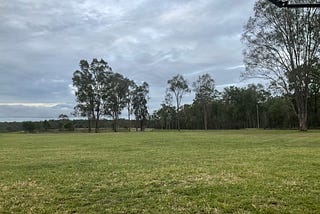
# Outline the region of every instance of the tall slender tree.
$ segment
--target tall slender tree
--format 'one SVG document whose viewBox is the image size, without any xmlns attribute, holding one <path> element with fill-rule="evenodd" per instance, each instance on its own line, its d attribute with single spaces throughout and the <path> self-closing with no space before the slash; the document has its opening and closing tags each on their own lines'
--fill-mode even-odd
<svg viewBox="0 0 320 214">
<path fill-rule="evenodd" d="M 181 103 L 183 96 L 184 95 L 190 92 L 190 90 L 188 86 L 187 80 L 185 80 L 183 76 L 179 74 L 174 76 L 173 75 L 172 79 L 168 80 L 168 91 L 174 94 L 174 96 L 176 100 L 176 104 L 177 122 L 177 128 L 180 132 L 180 125 L 179 112 Z"/>
<path fill-rule="evenodd" d="M 147 119 L 149 115 L 148 110 L 147 103 L 149 99 L 148 95 L 149 91 L 149 87 L 148 83 L 144 82 L 143 83 L 141 86 L 137 86 L 134 91 L 133 96 L 132 102 L 134 114 L 136 118 L 137 122 L 138 120 L 140 124 L 140 130 L 143 131 L 144 131 L 144 126 Z"/>
<path fill-rule="evenodd" d="M 172 94 L 168 92 L 168 90 L 167 89 L 165 96 L 165 98 L 161 105 L 161 107 L 157 112 L 158 117 L 159 115 L 160 124 L 162 129 L 171 129 L 173 120 L 174 120 L 176 113 L 175 107 L 172 104 L 172 98 L 173 100 Z"/>
<path fill-rule="evenodd" d="M 132 106 L 134 91 L 137 86 L 136 85 L 134 81 L 130 80 L 129 81 L 129 85 L 127 93 L 127 97 L 126 101 L 127 105 L 128 123 L 129 133 L 131 130 L 131 116 L 133 112 L 133 108 Z"/>
<path fill-rule="evenodd" d="M 89 69 L 90 68 L 89 63 L 85 60 L 81 60 L 79 64 L 80 68 L 80 70 L 76 70 L 73 74 L 73 78 L 72 78 L 74 89 L 75 87 L 75 93 L 77 104 L 74 108 L 75 110 L 75 115 L 78 115 L 83 117 L 87 117 L 88 121 L 88 131 L 91 132 L 92 127 L 92 123 L 94 119 L 94 99 L 93 101 L 94 91 L 93 86 L 94 82 L 92 76 L 92 74 Z"/>
<path fill-rule="evenodd" d="M 205 74 L 203 75 L 198 77 L 198 78 L 194 83 L 193 81 L 193 86 L 195 93 L 195 102 L 199 103 L 203 108 L 203 115 L 204 129 L 207 130 L 208 128 L 208 106 L 213 99 L 215 95 L 216 90 L 215 89 L 215 85 L 214 80 L 209 74 Z"/>
<path fill-rule="evenodd" d="M 104 95 L 108 89 L 108 80 L 113 73 L 111 68 L 108 64 L 107 62 L 102 59 L 100 61 L 96 59 L 93 59 L 90 65 L 90 70 L 93 75 L 94 85 L 93 84 L 94 92 L 94 98 L 95 128 L 95 132 L 99 132 L 99 123 L 100 119 L 105 113 L 104 109 L 105 105 L 104 103 L 105 103 Z"/>
</svg>

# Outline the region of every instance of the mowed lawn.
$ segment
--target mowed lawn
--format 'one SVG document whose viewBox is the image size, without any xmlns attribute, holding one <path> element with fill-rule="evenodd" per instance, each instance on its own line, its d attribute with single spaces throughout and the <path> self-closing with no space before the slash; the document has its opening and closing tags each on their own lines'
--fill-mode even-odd
<svg viewBox="0 0 320 214">
<path fill-rule="evenodd" d="M 199 131 L 163 132 L 159 131 L 147 132 L 87 134 L 83 133 L 59 134 L 0 134 L 0 213 L 290 213 L 320 213 L 320 131 L 310 131 L 302 133 L 297 131 L 236 130 L 238 131 Z"/>
</svg>

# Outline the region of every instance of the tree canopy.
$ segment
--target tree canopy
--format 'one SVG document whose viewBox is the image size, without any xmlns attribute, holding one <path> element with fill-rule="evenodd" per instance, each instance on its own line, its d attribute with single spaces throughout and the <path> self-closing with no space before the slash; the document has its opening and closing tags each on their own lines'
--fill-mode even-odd
<svg viewBox="0 0 320 214">
<path fill-rule="evenodd" d="M 193 86 L 195 93 L 195 101 L 202 105 L 203 109 L 203 115 L 204 125 L 204 129 L 207 130 L 208 110 L 208 106 L 212 100 L 213 100 L 216 93 L 214 80 L 213 79 L 209 74 L 204 74 L 200 76 L 199 76 L 197 80 L 194 83 L 193 81 Z"/>
<path fill-rule="evenodd" d="M 134 114 L 136 118 L 136 120 L 140 122 L 140 128 L 142 132 L 144 129 L 144 124 L 148 118 L 149 114 L 148 110 L 147 103 L 149 99 L 148 95 L 149 91 L 149 87 L 148 83 L 144 82 L 143 82 L 141 86 L 136 86 L 133 92 L 133 96 L 132 101 Z"/>
<path fill-rule="evenodd" d="M 133 85 L 133 81 L 118 73 L 113 72 L 107 62 L 102 59 L 101 60 L 93 59 L 90 64 L 85 60 L 80 60 L 80 70 L 75 71 L 72 78 L 75 89 L 75 92 L 77 104 L 75 107 L 76 114 L 88 118 L 89 125 L 89 131 L 91 131 L 91 123 L 95 121 L 95 131 L 99 132 L 99 121 L 101 117 L 110 116 L 114 119 L 114 131 L 118 130 L 117 122 L 122 111 L 125 107 L 130 105 L 129 97 L 130 89 Z"/>
<path fill-rule="evenodd" d="M 179 74 L 174 76 L 173 75 L 172 79 L 168 80 L 168 92 L 173 93 L 176 101 L 177 122 L 177 126 L 178 130 L 180 130 L 179 113 L 181 103 L 182 99 L 185 94 L 190 92 L 190 90 L 187 82 L 182 75 Z"/>
<path fill-rule="evenodd" d="M 296 110 L 299 120 L 299 126 L 300 130 L 307 130 L 307 100 L 310 84 L 313 82 L 319 82 L 319 69 L 316 69 L 320 62 L 320 10 L 315 8 L 291 9 L 280 9 L 264 0 L 260 0 L 256 2 L 254 9 L 254 16 L 250 18 L 246 26 L 242 38 L 246 47 L 244 51 L 244 60 L 246 67 L 246 71 L 243 75 L 247 77 L 256 77 L 268 79 L 274 86 L 281 87 L 284 93 L 294 95 Z M 291 1 L 296 4 L 299 1 Z M 311 3 L 316 1 L 310 0 Z"/>
</svg>

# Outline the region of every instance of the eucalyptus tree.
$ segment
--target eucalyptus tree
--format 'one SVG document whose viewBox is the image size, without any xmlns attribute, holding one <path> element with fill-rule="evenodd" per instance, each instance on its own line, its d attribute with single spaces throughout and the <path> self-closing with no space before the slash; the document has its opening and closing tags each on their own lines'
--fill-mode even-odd
<svg viewBox="0 0 320 214">
<path fill-rule="evenodd" d="M 177 126 L 177 128 L 180 132 L 180 128 L 179 113 L 180 107 L 183 96 L 184 95 L 190 92 L 190 90 L 188 86 L 187 80 L 185 80 L 183 76 L 179 74 L 174 76 L 171 79 L 167 81 L 168 85 L 168 92 L 173 93 L 176 100 Z"/>
<path fill-rule="evenodd" d="M 111 67 L 102 58 L 99 62 L 97 59 L 93 59 L 93 60 L 90 65 L 90 69 L 93 75 L 94 85 L 94 93 L 95 109 L 94 107 L 95 113 L 95 132 L 99 132 L 99 121 L 101 116 L 105 115 L 105 99 L 104 97 L 106 92 L 109 88 L 109 84 L 110 82 L 108 81 L 113 74 Z"/>
<path fill-rule="evenodd" d="M 176 113 L 175 107 L 172 104 L 172 100 L 173 98 L 171 94 L 167 91 L 166 90 L 165 98 L 162 104 L 161 103 L 161 107 L 157 112 L 158 117 L 159 115 L 160 125 L 161 123 L 161 128 L 166 129 L 170 129 L 173 127 L 172 123 L 175 117 Z"/>
<path fill-rule="evenodd" d="M 128 80 L 128 86 L 126 103 L 127 107 L 128 121 L 129 132 L 130 130 L 131 132 L 131 116 L 133 112 L 132 102 L 133 100 L 134 91 L 137 86 L 134 81 L 130 80 Z"/>
<path fill-rule="evenodd" d="M 149 95 L 148 97 L 149 91 L 149 87 L 148 83 L 144 82 L 143 82 L 141 86 L 136 86 L 134 91 L 133 94 L 132 101 L 133 111 L 137 121 L 139 121 L 141 131 L 144 131 L 144 128 L 145 122 L 147 119 L 149 115 L 148 110 L 147 103 L 149 99 Z"/>
<path fill-rule="evenodd" d="M 77 104 L 75 107 L 75 111 L 78 115 L 87 117 L 89 124 L 89 133 L 91 130 L 91 125 L 94 120 L 95 124 L 95 132 L 99 132 L 99 122 L 100 118 L 104 113 L 104 104 L 103 95 L 105 91 L 106 83 L 108 76 L 112 74 L 112 70 L 108 63 L 102 59 L 98 60 L 94 58 L 90 64 L 85 60 L 80 60 L 80 70 L 76 70 L 73 74 L 73 78 L 72 78 Z"/>
<path fill-rule="evenodd" d="M 287 94 L 293 94 L 295 101 L 300 130 L 307 130 L 307 99 L 309 90 L 309 86 L 319 75 L 319 71 L 315 67 L 319 64 L 320 52 L 320 10 L 316 8 L 284 9 L 280 9 L 264 0 L 260 0 L 256 2 L 254 9 L 254 16 L 250 18 L 244 30 L 242 38 L 246 47 L 244 51 L 244 60 L 246 67 L 246 71 L 243 75 L 247 77 L 257 77 L 271 80 L 272 84 L 282 87 L 283 91 Z M 309 0 L 308 3 L 314 3 L 318 0 Z M 291 3 L 298 3 L 298 0 L 292 0 Z"/>
<path fill-rule="evenodd" d="M 60 132 L 61 131 L 63 131 L 65 127 L 69 120 L 69 117 L 65 114 L 60 114 L 58 117 L 59 122 L 60 120 L 59 125 Z"/>
<path fill-rule="evenodd" d="M 74 89 L 75 87 L 75 93 L 77 104 L 74 108 L 75 110 L 75 115 L 78 115 L 83 117 L 87 117 L 88 121 L 88 126 L 89 132 L 91 132 L 92 124 L 92 123 L 94 119 L 94 98 L 93 100 L 94 92 L 93 86 L 94 82 L 92 76 L 92 74 L 89 69 L 90 67 L 89 63 L 85 60 L 81 60 L 79 64 L 80 68 L 80 70 L 76 70 L 73 74 L 73 79 L 72 77 L 73 85 Z"/>
<path fill-rule="evenodd" d="M 207 130 L 208 128 L 208 105 L 212 102 L 216 92 L 214 79 L 208 74 L 202 74 L 204 75 L 198 77 L 198 79 L 194 82 L 193 83 L 193 89 L 195 92 L 195 102 L 200 104 L 201 106 L 202 104 L 203 113 L 203 117 L 204 129 Z"/>
<path fill-rule="evenodd" d="M 130 80 L 126 78 L 122 75 L 118 73 L 111 73 L 106 80 L 106 84 L 104 88 L 104 92 L 103 97 L 105 114 L 110 116 L 113 118 L 114 122 L 114 131 L 117 132 L 118 130 L 118 122 L 119 116 L 124 108 L 126 107 L 128 100 L 129 88 L 130 84 Z"/>
</svg>

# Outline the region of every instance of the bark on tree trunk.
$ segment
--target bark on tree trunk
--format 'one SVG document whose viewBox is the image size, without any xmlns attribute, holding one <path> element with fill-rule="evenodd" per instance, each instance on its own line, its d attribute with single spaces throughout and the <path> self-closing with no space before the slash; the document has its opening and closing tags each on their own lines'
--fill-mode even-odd
<svg viewBox="0 0 320 214">
<path fill-rule="evenodd" d="M 177 111 L 177 127 L 179 132 L 180 130 L 180 122 L 178 114 L 179 114 Z"/>
<path fill-rule="evenodd" d="M 205 103 L 203 107 L 205 108 L 203 108 L 204 114 L 204 119 L 203 117 L 204 121 L 204 129 L 207 130 L 207 110 L 206 105 Z"/>
<path fill-rule="evenodd" d="M 114 121 L 114 131 L 117 132 L 118 130 L 118 121 L 117 116 Z"/>
<path fill-rule="evenodd" d="M 98 133 L 99 131 L 99 112 L 97 112 L 97 114 L 95 122 L 95 133 Z"/>
<path fill-rule="evenodd" d="M 131 112 L 130 111 L 130 107 L 128 107 L 128 120 L 129 132 L 131 132 L 131 120 L 130 116 Z"/>
<path fill-rule="evenodd" d="M 139 122 L 137 118 L 136 119 L 135 123 L 136 131 L 138 131 L 138 124 Z"/>
<path fill-rule="evenodd" d="M 140 120 L 140 128 L 141 132 L 144 131 L 143 120 Z"/>
<path fill-rule="evenodd" d="M 307 115 L 306 113 L 302 113 L 300 114 L 299 115 L 299 130 L 302 131 L 307 131 Z"/>
<path fill-rule="evenodd" d="M 88 117 L 88 132 L 91 133 L 92 128 L 91 130 L 92 125 L 91 127 L 92 119 L 90 115 Z"/>
<path fill-rule="evenodd" d="M 298 112 L 297 113 L 299 121 L 299 130 L 302 131 L 307 131 L 307 117 L 308 113 L 307 110 L 308 90 L 306 86 L 303 91 L 296 90 L 296 103 Z"/>
<path fill-rule="evenodd" d="M 177 120 L 177 128 L 179 132 L 180 130 L 180 124 L 179 111 L 179 107 L 180 109 L 179 104 L 179 100 L 177 96 L 176 95 L 177 99 L 176 97 L 177 109 L 177 116 L 176 114 Z"/>
</svg>

